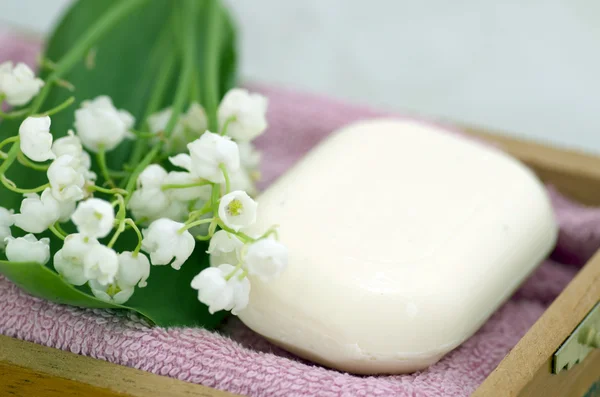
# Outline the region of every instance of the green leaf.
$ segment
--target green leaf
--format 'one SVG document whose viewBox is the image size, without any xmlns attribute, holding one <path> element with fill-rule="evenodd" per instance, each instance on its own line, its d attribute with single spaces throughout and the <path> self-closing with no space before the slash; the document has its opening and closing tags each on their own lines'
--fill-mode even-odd
<svg viewBox="0 0 600 397">
<path fill-rule="evenodd" d="M 81 291 L 75 287 L 65 282 L 58 274 L 46 267 L 37 263 L 19 263 L 0 260 L 0 272 L 15 284 L 31 294 L 35 296 L 50 300 L 54 302 L 92 308 L 122 308 L 121 306 L 108 303 L 97 299 Z"/>
<path fill-rule="evenodd" d="M 181 64 L 180 6 L 186 2 L 169 0 L 152 0 L 121 21 L 92 47 L 87 61 L 81 60 L 62 78 L 75 87 L 75 92 L 59 87 L 54 88 L 43 103 L 42 111 L 55 107 L 71 96 L 75 96 L 76 103 L 65 111 L 52 116 L 52 132 L 55 138 L 66 135 L 68 130 L 73 128 L 74 111 L 82 101 L 102 95 L 110 95 L 117 108 L 128 110 L 136 118 L 138 130 L 146 111 L 155 83 L 158 79 L 165 59 L 175 59 L 175 68 L 159 108 L 169 106 L 173 101 Z M 190 285 L 192 278 L 208 265 L 204 246 L 200 245 L 179 272 L 167 266 L 153 266 L 147 287 L 138 289 L 126 305 L 161 326 L 188 325 L 210 327 L 218 326 L 224 315 L 209 315 L 206 307 L 198 302 L 196 292 Z M 218 0 L 192 0 L 198 2 L 195 13 L 197 68 L 194 87 L 190 87 L 196 100 L 205 106 L 212 106 L 235 84 L 237 67 L 235 40 L 236 35 L 231 19 Z M 46 267 L 38 265 L 10 263 L 3 261 L 0 266 L 0 272 L 29 293 L 57 302 L 87 307 L 126 307 L 108 304 L 91 297 L 88 287 L 78 288 L 65 284 L 50 264 Z M 113 7 L 124 0 L 79 0 L 69 9 L 47 42 L 44 58 L 58 62 L 87 30 Z M 23 188 L 37 187 L 47 181 L 46 174 L 14 163 L 6 175 Z M 129 159 L 132 151 L 132 143 L 127 141 L 106 155 L 109 168 L 120 170 Z M 17 210 L 23 197 L 0 187 L 0 206 Z M 20 120 L 0 122 L 0 139 L 16 135 Z M 116 247 L 133 250 L 137 243 L 136 235 L 130 231 L 123 234 Z M 57 239 L 51 236 L 51 245 L 53 254 L 63 244 Z M 48 77 L 51 71 L 41 71 L 42 78 Z M 204 84 L 208 79 L 213 84 Z"/>
<path fill-rule="evenodd" d="M 226 315 L 223 311 L 210 316 L 205 306 L 199 303 L 197 299 L 197 292 L 190 287 L 191 280 L 198 272 L 198 264 L 187 263 L 178 271 L 173 270 L 170 266 L 153 266 L 147 287 L 141 288 L 136 288 L 136 292 L 128 302 L 124 305 L 111 304 L 95 298 L 91 293 L 88 287 L 76 287 L 67 283 L 54 271 L 45 266 L 35 263 L 19 263 L 0 260 L 0 273 L 24 290 L 32 295 L 58 303 L 90 308 L 131 309 L 141 314 L 157 325 L 164 326 L 201 326 L 209 329 L 218 326 Z M 205 243 L 196 248 L 202 251 L 206 249 Z M 204 263 L 201 267 L 206 267 L 208 263 Z M 208 257 L 204 256 L 205 262 Z"/>
</svg>

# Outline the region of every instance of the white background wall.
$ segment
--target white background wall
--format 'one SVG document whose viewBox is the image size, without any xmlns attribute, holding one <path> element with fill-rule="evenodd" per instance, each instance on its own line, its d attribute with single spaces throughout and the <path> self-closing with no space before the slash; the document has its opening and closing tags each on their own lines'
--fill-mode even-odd
<svg viewBox="0 0 600 397">
<path fill-rule="evenodd" d="M 405 0 L 226 0 L 239 21 L 242 39 L 243 74 L 248 79 L 279 83 L 292 87 L 324 93 L 356 102 L 471 122 L 569 146 L 600 152 L 600 0 L 508 0 L 504 1 L 446 0 L 409 1 Z M 8 23 L 43 32 L 49 31 L 53 21 L 70 0 L 0 0 L 0 25 Z"/>
</svg>

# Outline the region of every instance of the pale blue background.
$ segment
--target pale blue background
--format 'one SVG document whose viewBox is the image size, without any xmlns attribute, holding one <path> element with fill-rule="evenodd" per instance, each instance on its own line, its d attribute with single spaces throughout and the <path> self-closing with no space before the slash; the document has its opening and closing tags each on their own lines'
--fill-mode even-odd
<svg viewBox="0 0 600 397">
<path fill-rule="evenodd" d="M 410 1 L 398 0 L 307 0 L 299 1 L 265 0 L 227 0 L 239 21 L 242 33 L 243 74 L 248 79 L 280 83 L 291 87 L 324 93 L 348 100 L 394 109 L 407 109 L 420 113 L 475 123 L 559 144 L 600 152 L 600 0 L 509 0 L 505 1 L 443 0 Z M 11 24 L 39 32 L 47 32 L 67 0 L 0 0 L 0 25 Z"/>
</svg>

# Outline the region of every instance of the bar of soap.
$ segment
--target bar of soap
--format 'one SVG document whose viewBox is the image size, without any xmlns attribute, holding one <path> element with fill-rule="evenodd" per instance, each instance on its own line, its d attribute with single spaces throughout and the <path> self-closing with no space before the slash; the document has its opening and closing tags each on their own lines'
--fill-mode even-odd
<svg viewBox="0 0 600 397">
<path fill-rule="evenodd" d="M 557 227 L 546 191 L 533 172 L 509 155 L 430 125 L 412 121 L 374 120 L 351 125 L 339 130 L 310 153 L 259 197 L 259 230 L 278 223 L 280 238 L 290 251 L 289 266 L 280 278 L 266 284 L 253 277 L 249 306 L 238 315 L 245 324 L 274 343 L 302 357 L 332 368 L 359 374 L 404 373 L 427 368 L 473 335 L 553 248 L 557 235 Z"/>
</svg>

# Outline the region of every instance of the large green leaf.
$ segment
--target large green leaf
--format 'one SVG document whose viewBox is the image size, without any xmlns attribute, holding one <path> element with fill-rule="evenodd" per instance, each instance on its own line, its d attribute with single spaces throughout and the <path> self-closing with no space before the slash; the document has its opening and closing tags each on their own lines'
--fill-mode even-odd
<svg viewBox="0 0 600 397">
<path fill-rule="evenodd" d="M 159 77 L 165 59 L 176 59 L 174 72 L 160 106 L 169 106 L 173 100 L 181 66 L 181 36 L 177 8 L 181 2 L 170 0 L 150 0 L 141 8 L 120 22 L 94 45 L 87 63 L 83 59 L 64 76 L 64 80 L 73 85 L 74 93 L 62 88 L 53 89 L 44 103 L 43 110 L 57 106 L 73 94 L 76 98 L 75 106 L 52 117 L 52 132 L 55 138 L 65 135 L 73 125 L 74 111 L 81 101 L 103 95 L 109 95 L 117 107 L 128 110 L 139 122 L 143 117 L 155 83 Z M 153 266 L 147 288 L 138 289 L 126 306 L 140 313 L 159 325 L 166 326 L 180 325 L 217 326 L 223 316 L 211 316 L 206 307 L 198 302 L 196 292 L 189 286 L 193 276 L 208 265 L 204 247 L 197 247 L 196 251 L 179 272 L 167 266 Z M 217 0 L 196 0 L 198 4 L 195 20 L 196 31 L 197 75 L 195 81 L 198 100 L 209 109 L 236 82 L 236 68 L 235 32 L 229 16 Z M 92 297 L 87 287 L 79 289 L 65 284 L 55 272 L 51 263 L 47 267 L 2 261 L 0 265 L 0 272 L 31 294 L 57 302 L 88 307 L 115 307 Z M 86 31 L 92 25 L 122 0 L 80 0 L 75 3 L 65 15 L 47 42 L 44 58 L 58 62 Z M 44 173 L 14 164 L 7 174 L 22 187 L 36 187 L 48 181 Z M 107 156 L 110 168 L 121 169 L 131 156 L 132 142 L 126 142 Z M 0 206 L 18 210 L 22 196 L 9 192 L 0 186 Z M 0 124 L 0 139 L 15 135 L 20 121 L 7 121 Z M 133 232 L 126 232 L 119 240 L 118 247 L 132 249 L 137 241 Z M 216 71 L 214 90 L 205 84 L 209 71 Z M 63 244 L 52 236 L 51 246 L 53 254 Z M 41 76 L 46 78 L 51 71 L 41 71 Z"/>
<path fill-rule="evenodd" d="M 29 292 L 33 295 L 40 297 L 59 303 L 69 304 L 83 307 L 96 308 L 122 308 L 121 306 L 108 303 L 97 299 L 85 293 L 73 286 L 63 281 L 61 277 L 55 272 L 46 267 L 36 263 L 19 263 L 0 260 L 0 272 L 18 286 Z"/>
</svg>

